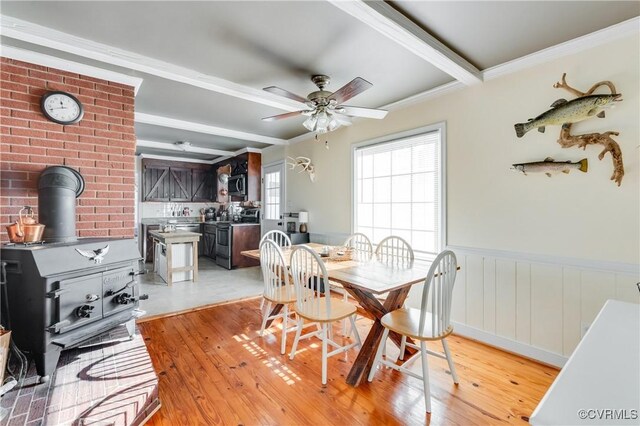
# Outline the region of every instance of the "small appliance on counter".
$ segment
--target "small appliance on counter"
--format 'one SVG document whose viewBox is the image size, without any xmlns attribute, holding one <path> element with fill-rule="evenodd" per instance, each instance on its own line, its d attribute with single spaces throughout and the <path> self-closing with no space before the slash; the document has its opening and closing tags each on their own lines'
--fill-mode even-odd
<svg viewBox="0 0 640 426">
<path fill-rule="evenodd" d="M 214 221 L 216 216 L 216 212 L 215 208 L 211 207 L 210 207 L 206 209 L 204 213 L 205 217 L 205 221 Z"/>
<path fill-rule="evenodd" d="M 245 223 L 259 223 L 260 221 L 260 209 L 258 208 L 245 208 L 240 215 L 240 222 Z"/>
</svg>

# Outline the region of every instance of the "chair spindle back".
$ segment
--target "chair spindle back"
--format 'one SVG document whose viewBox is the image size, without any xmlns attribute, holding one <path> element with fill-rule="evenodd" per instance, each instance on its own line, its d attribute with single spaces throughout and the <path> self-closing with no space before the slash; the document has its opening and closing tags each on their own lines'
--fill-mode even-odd
<svg viewBox="0 0 640 426">
<path fill-rule="evenodd" d="M 328 274 L 325 266 L 319 255 L 309 247 L 304 245 L 294 247 L 291 254 L 290 269 L 293 278 L 296 295 L 296 311 L 302 315 L 314 317 L 324 310 L 329 317 L 331 314 L 331 301 Z"/>
<path fill-rule="evenodd" d="M 347 239 L 344 243 L 344 247 L 350 248 L 359 255 L 369 258 L 373 255 L 373 247 L 369 239 L 365 234 L 359 233 L 355 233 L 350 236 Z"/>
<path fill-rule="evenodd" d="M 386 263 L 406 263 L 414 261 L 414 253 L 412 248 L 408 242 L 402 238 L 397 236 L 390 236 L 383 239 L 377 246 L 375 252 L 376 258 L 380 261 Z"/>
<path fill-rule="evenodd" d="M 285 292 L 280 294 L 289 299 L 293 296 L 293 288 L 289 280 L 289 272 L 285 262 L 284 256 L 280 247 L 272 240 L 265 240 L 260 247 L 260 260 L 264 281 L 264 295 L 272 299 L 280 292 Z"/>
<path fill-rule="evenodd" d="M 452 293 L 457 271 L 457 260 L 455 254 L 449 250 L 445 250 L 438 255 L 434 260 L 431 266 L 423 288 L 419 329 L 422 335 L 427 320 L 430 320 L 434 337 L 440 336 L 446 333 L 450 327 L 450 320 L 452 297 Z"/>
<path fill-rule="evenodd" d="M 271 230 L 262 237 L 260 241 L 260 247 L 264 241 L 270 240 L 275 242 L 278 246 L 283 247 L 288 247 L 292 245 L 290 238 L 287 234 L 279 230 Z"/>
</svg>

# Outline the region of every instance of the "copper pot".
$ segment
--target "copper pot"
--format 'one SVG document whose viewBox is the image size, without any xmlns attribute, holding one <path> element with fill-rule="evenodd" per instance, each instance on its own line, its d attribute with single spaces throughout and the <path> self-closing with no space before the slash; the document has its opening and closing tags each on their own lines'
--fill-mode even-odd
<svg viewBox="0 0 640 426">
<path fill-rule="evenodd" d="M 6 226 L 7 231 L 10 242 L 14 243 L 18 243 L 23 242 L 24 238 L 23 239 L 24 235 L 19 223 L 15 223 Z"/>
<path fill-rule="evenodd" d="M 23 228 L 24 238 L 24 242 L 36 242 L 41 241 L 42 237 L 45 227 L 45 225 L 41 224 L 26 224 L 21 228 Z"/>
</svg>

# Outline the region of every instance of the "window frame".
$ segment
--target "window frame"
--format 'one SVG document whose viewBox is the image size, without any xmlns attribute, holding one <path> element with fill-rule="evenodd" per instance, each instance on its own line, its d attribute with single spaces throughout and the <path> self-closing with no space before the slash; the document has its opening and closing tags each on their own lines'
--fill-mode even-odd
<svg viewBox="0 0 640 426">
<path fill-rule="evenodd" d="M 434 124 L 391 134 L 376 138 L 351 144 L 350 174 L 351 204 L 350 214 L 351 218 L 351 234 L 355 233 L 356 211 L 356 178 L 355 174 L 356 170 L 356 151 L 360 148 L 392 142 L 399 139 L 407 138 L 436 131 L 440 131 L 440 159 L 439 178 L 441 183 L 440 188 L 440 204 L 439 218 L 441 227 L 440 234 L 440 250 L 446 249 L 448 240 L 447 233 L 447 200 L 446 196 L 447 190 L 447 163 L 446 126 L 446 122 L 442 121 Z"/>
</svg>

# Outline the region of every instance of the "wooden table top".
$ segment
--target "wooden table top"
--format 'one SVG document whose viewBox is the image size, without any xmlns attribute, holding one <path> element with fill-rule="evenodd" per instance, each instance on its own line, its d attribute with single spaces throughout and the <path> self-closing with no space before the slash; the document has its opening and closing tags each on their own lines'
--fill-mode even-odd
<svg viewBox="0 0 640 426">
<path fill-rule="evenodd" d="M 375 294 L 381 294 L 424 281 L 427 276 L 431 263 L 424 261 L 416 261 L 405 264 L 390 264 L 378 261 L 374 258 L 370 260 L 361 259 L 346 260 L 334 260 L 330 258 L 322 258 L 329 275 L 329 279 L 345 285 Z M 260 260 L 260 254 L 259 249 L 240 252 L 245 256 Z M 316 243 L 304 244 L 319 253 L 325 245 Z M 292 249 L 287 247 L 282 249 L 288 267 Z"/>
<path fill-rule="evenodd" d="M 191 242 L 198 241 L 201 235 L 200 233 L 185 231 L 159 232 L 161 231 L 150 231 L 149 233 L 152 237 L 157 238 L 160 242 L 165 243 L 172 243 Z"/>
</svg>

